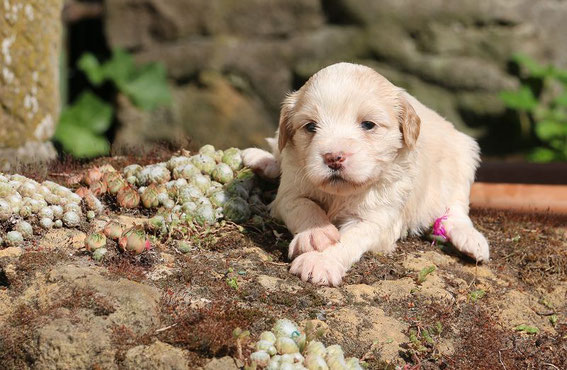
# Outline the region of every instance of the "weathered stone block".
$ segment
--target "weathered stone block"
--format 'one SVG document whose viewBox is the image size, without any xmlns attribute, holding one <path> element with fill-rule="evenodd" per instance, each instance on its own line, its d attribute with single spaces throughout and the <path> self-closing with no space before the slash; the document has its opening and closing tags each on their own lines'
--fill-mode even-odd
<svg viewBox="0 0 567 370">
<path fill-rule="evenodd" d="M 59 54 L 61 38 L 61 25 L 60 14 L 63 0 L 28 0 L 24 1 L 4 0 L 0 7 L 0 90 L 0 161 L 12 160 L 16 157 L 24 161 L 38 160 L 53 157 L 55 153 L 50 143 L 44 143 L 53 135 L 59 112 Z M 0 167 L 6 168 L 7 163 L 0 163 Z"/>
</svg>

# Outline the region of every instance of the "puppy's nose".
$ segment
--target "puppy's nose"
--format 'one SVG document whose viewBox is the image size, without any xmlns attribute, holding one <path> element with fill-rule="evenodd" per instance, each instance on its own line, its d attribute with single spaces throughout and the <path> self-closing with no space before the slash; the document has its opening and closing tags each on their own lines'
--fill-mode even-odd
<svg viewBox="0 0 567 370">
<path fill-rule="evenodd" d="M 344 152 L 340 151 L 342 152 L 328 153 L 324 154 L 323 156 L 324 162 L 327 166 L 333 170 L 337 170 L 341 169 L 345 160 L 347 156 Z"/>
</svg>

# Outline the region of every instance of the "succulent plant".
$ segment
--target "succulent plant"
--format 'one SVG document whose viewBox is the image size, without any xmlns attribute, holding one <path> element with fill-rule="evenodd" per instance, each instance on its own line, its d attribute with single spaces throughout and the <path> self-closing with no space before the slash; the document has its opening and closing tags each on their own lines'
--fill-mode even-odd
<svg viewBox="0 0 567 370">
<path fill-rule="evenodd" d="M 192 156 L 191 159 L 192 162 L 201 172 L 209 174 L 212 172 L 216 165 L 216 164 L 215 160 L 211 157 L 207 155 L 201 154 L 197 154 L 199 155 Z"/>
<path fill-rule="evenodd" d="M 328 370 L 329 368 L 324 359 L 324 358 L 318 355 L 307 355 L 305 358 L 304 365 L 310 370 Z"/>
<path fill-rule="evenodd" d="M 124 231 L 124 226 L 118 222 L 116 221 L 110 220 L 105 226 L 103 230 L 103 233 L 109 238 L 116 241 L 117 240 L 121 237 Z"/>
<path fill-rule="evenodd" d="M 198 174 L 194 176 L 189 180 L 189 183 L 197 187 L 202 193 L 206 193 L 210 186 L 211 186 L 211 182 L 210 178 L 206 176 L 201 174 Z"/>
<path fill-rule="evenodd" d="M 54 218 L 57 219 L 58 219 L 62 218 L 64 211 L 62 206 L 58 205 L 50 205 L 49 207 L 52 209 Z"/>
<path fill-rule="evenodd" d="M 140 184 L 144 185 L 148 185 L 154 183 L 159 184 L 163 184 L 169 181 L 171 177 L 171 174 L 166 165 L 156 164 L 145 166 L 137 176 Z"/>
<path fill-rule="evenodd" d="M 241 198 L 236 197 L 232 198 L 225 203 L 223 207 L 224 216 L 228 219 L 234 222 L 238 223 L 246 221 L 251 217 L 251 212 L 250 207 L 246 201 Z"/>
<path fill-rule="evenodd" d="M 210 195 L 209 199 L 212 204 L 216 207 L 221 207 L 230 199 L 230 195 L 225 191 L 223 190 L 219 190 Z"/>
<path fill-rule="evenodd" d="M 186 241 L 181 240 L 177 242 L 176 246 L 177 250 L 178 250 L 183 253 L 188 253 L 191 251 L 192 247 L 190 243 Z"/>
<path fill-rule="evenodd" d="M 138 226 L 134 226 L 123 233 L 119 240 L 119 246 L 125 251 L 134 253 L 139 254 L 151 248 L 151 244 L 145 233 L 144 229 Z"/>
<path fill-rule="evenodd" d="M 83 178 L 84 183 L 90 186 L 94 183 L 102 180 L 103 175 L 102 171 L 98 168 L 97 167 L 93 167 L 86 171 L 86 172 Z"/>
<path fill-rule="evenodd" d="M 259 338 L 260 341 L 265 341 L 273 345 L 274 343 L 275 345 L 276 337 L 271 331 L 265 331 L 263 332 L 262 332 Z"/>
<path fill-rule="evenodd" d="M 63 223 L 62 220 L 58 219 L 59 220 L 54 221 L 53 227 L 58 228 L 59 228 L 63 227 Z"/>
<path fill-rule="evenodd" d="M 9 219 L 12 215 L 12 208 L 10 204 L 6 201 L 4 200 L 0 200 L 0 219 L 1 221 L 5 221 Z"/>
<path fill-rule="evenodd" d="M 184 166 L 186 164 L 191 163 L 191 159 L 189 157 L 183 156 L 172 156 L 167 162 L 165 167 L 171 171 L 178 167 Z"/>
<path fill-rule="evenodd" d="M 215 153 L 215 149 L 213 145 L 209 144 L 206 144 L 199 149 L 198 153 L 201 154 L 206 155 L 210 157 L 213 157 Z"/>
<path fill-rule="evenodd" d="M 6 245 L 12 247 L 20 246 L 24 241 L 24 239 L 22 235 L 19 231 L 8 231 L 10 232 L 6 233 L 5 242 Z"/>
<path fill-rule="evenodd" d="M 125 167 L 124 166 L 123 173 L 126 178 L 127 178 L 132 176 L 137 177 L 142 170 L 142 166 L 141 166 L 137 164 L 133 164 Z"/>
<path fill-rule="evenodd" d="M 316 341 L 310 341 L 307 345 L 305 349 L 305 353 L 308 355 L 317 355 L 315 356 L 325 357 L 325 356 L 327 352 L 325 347 L 322 342 Z"/>
<path fill-rule="evenodd" d="M 145 208 L 153 208 L 159 206 L 159 203 L 158 196 L 160 192 L 160 188 L 155 184 L 149 184 L 151 185 L 147 186 L 143 193 L 142 192 L 141 199 L 142 203 Z"/>
<path fill-rule="evenodd" d="M 194 164 L 190 163 L 187 163 L 176 167 L 172 170 L 173 178 L 177 180 L 178 179 L 184 179 L 188 180 L 190 179 L 197 174 L 200 174 L 201 172 Z"/>
<path fill-rule="evenodd" d="M 39 210 L 38 215 L 41 218 L 46 218 L 53 219 L 54 217 L 54 213 L 52 208 L 47 206 L 44 206 Z"/>
<path fill-rule="evenodd" d="M 216 220 L 216 216 L 214 211 L 212 207 L 210 205 L 204 204 L 199 206 L 198 207 L 194 214 L 194 219 L 198 224 L 203 226 L 206 225 L 210 225 L 214 224 Z"/>
<path fill-rule="evenodd" d="M 224 184 L 228 183 L 234 179 L 234 175 L 233 171 L 229 165 L 225 163 L 220 163 L 215 166 L 215 167 L 211 173 L 212 178 L 220 183 Z"/>
<path fill-rule="evenodd" d="M 95 196 L 99 196 L 105 194 L 107 191 L 107 183 L 103 181 L 97 181 L 93 183 L 92 183 L 89 188 L 91 191 Z"/>
<path fill-rule="evenodd" d="M 255 352 L 250 355 L 250 359 L 260 366 L 267 366 L 270 360 L 270 354 L 262 350 L 260 350 Z"/>
<path fill-rule="evenodd" d="M 118 204 L 122 207 L 131 209 L 139 207 L 140 201 L 140 196 L 137 191 L 133 188 L 131 186 L 127 185 L 120 190 L 117 194 L 117 200 Z"/>
<path fill-rule="evenodd" d="M 101 232 L 94 232 L 89 234 L 88 234 L 85 240 L 85 248 L 89 251 L 91 252 L 106 246 L 106 236 Z"/>
<path fill-rule="evenodd" d="M 41 227 L 47 230 L 52 228 L 54 223 L 53 219 L 45 217 L 44 217 L 39 220 L 39 223 Z"/>
<path fill-rule="evenodd" d="M 103 247 L 102 247 L 95 250 L 94 251 L 92 255 L 92 257 L 95 261 L 99 262 L 103 260 L 108 251 L 107 252 L 107 248 Z"/>
<path fill-rule="evenodd" d="M 20 221 L 16 224 L 15 229 L 16 231 L 20 232 L 23 237 L 27 239 L 33 236 L 33 229 L 32 225 L 28 222 L 24 221 Z"/>
<path fill-rule="evenodd" d="M 63 215 L 62 219 L 65 225 L 69 227 L 75 227 L 79 225 L 80 223 L 80 217 L 78 213 L 72 210 L 68 211 L 66 211 Z"/>
<path fill-rule="evenodd" d="M 203 194 L 199 188 L 192 184 L 187 184 L 189 185 L 184 186 L 179 189 L 178 196 L 179 201 L 183 203 L 190 201 L 193 201 L 203 196 Z"/>
<path fill-rule="evenodd" d="M 119 175 L 118 176 L 113 178 L 111 182 L 107 182 L 107 190 L 110 194 L 115 195 L 123 188 L 127 186 L 127 182 Z"/>
<path fill-rule="evenodd" d="M 299 349 L 295 342 L 291 338 L 282 336 L 277 338 L 275 345 L 275 347 L 279 354 L 291 354 L 299 352 Z"/>
<path fill-rule="evenodd" d="M 231 148 L 226 150 L 225 150 L 222 158 L 222 162 L 227 164 L 228 165 L 229 165 L 232 170 L 236 171 L 242 168 L 243 164 L 242 163 L 242 159 L 240 150 L 236 148 Z"/>
</svg>

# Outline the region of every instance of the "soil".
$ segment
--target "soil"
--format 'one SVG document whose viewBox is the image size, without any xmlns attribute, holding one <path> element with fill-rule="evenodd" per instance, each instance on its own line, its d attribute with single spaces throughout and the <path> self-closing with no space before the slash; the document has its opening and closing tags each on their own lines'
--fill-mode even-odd
<svg viewBox="0 0 567 370">
<path fill-rule="evenodd" d="M 97 264 L 82 245 L 88 229 L 53 229 L 23 247 L 0 249 L 0 369 L 184 369 L 188 368 L 229 369 L 244 365 L 232 333 L 236 327 L 250 330 L 253 341 L 279 318 L 288 318 L 304 325 L 309 321 L 317 327 L 324 344 L 341 344 L 346 355 L 362 358 L 371 369 L 567 369 L 567 220 L 563 217 L 541 214 L 516 214 L 499 211 L 472 210 L 472 219 L 491 244 L 492 259 L 489 263 L 478 266 L 448 246 L 434 245 L 426 239 L 410 238 L 398 243 L 398 249 L 390 256 L 368 254 L 349 271 L 342 285 L 336 288 L 312 286 L 289 274 L 286 249 L 291 237 L 281 224 L 268 220 L 263 224 L 226 225 L 201 232 L 191 238 L 192 250 L 185 254 L 176 250 L 172 241 L 163 240 L 139 256 L 123 254 L 109 240 L 107 258 Z M 121 209 L 110 209 L 104 219 L 92 224 L 89 229 L 100 228 L 105 219 L 119 218 L 126 223 L 142 223 L 148 215 L 138 214 L 121 215 Z M 251 351 L 246 342 L 242 344 L 244 356 Z"/>
</svg>

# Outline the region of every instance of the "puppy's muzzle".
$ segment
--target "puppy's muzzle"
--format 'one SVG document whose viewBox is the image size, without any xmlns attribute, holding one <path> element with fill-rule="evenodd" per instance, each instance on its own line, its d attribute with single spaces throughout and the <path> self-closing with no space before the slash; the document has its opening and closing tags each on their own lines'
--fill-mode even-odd
<svg viewBox="0 0 567 370">
<path fill-rule="evenodd" d="M 331 170 L 336 171 L 342 169 L 344 162 L 346 159 L 348 155 L 341 151 L 339 152 L 329 153 L 325 153 L 323 156 L 323 160 L 324 162 Z"/>
</svg>

